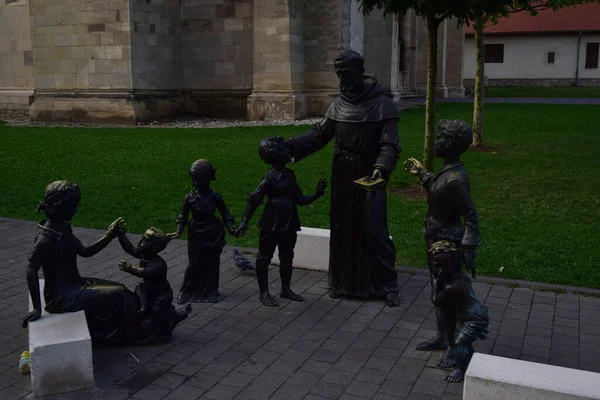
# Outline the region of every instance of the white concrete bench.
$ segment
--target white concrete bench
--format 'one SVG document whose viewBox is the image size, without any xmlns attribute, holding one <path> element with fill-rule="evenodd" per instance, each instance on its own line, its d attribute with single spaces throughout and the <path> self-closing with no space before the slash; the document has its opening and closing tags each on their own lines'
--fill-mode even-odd
<svg viewBox="0 0 600 400">
<path fill-rule="evenodd" d="M 328 271 L 329 261 L 329 251 L 330 231 L 327 229 L 322 229 L 305 227 L 301 227 L 301 231 L 299 231 L 296 246 L 294 252 L 294 267 L 311 270 L 324 271 Z M 277 253 L 273 258 L 272 263 L 278 265 L 279 261 L 279 254 L 277 249 Z"/>
<path fill-rule="evenodd" d="M 581 400 L 600 399 L 600 374 L 592 372 L 543 364 L 477 353 L 475 353 L 466 372 L 463 393 L 463 400 L 512 400 L 516 399 L 541 400 Z"/>
<path fill-rule="evenodd" d="M 44 289 L 44 279 L 39 279 L 42 309 L 42 315 L 40 319 L 29 323 L 29 349 L 31 357 L 31 373 L 32 389 L 34 397 L 39 397 L 54 394 L 66 393 L 86 389 L 93 388 L 95 383 L 93 369 L 92 343 L 84 311 L 60 314 L 54 314 L 48 313 L 44 310 L 45 304 L 43 293 Z M 29 298 L 29 311 L 33 309 L 31 298 Z"/>
<path fill-rule="evenodd" d="M 330 230 L 317 228 L 301 227 L 301 231 L 299 231 L 295 250 L 294 263 L 294 267 L 311 270 L 328 272 L 329 266 Z M 272 263 L 279 266 L 279 254 L 277 249 L 277 253 L 273 258 Z"/>
</svg>

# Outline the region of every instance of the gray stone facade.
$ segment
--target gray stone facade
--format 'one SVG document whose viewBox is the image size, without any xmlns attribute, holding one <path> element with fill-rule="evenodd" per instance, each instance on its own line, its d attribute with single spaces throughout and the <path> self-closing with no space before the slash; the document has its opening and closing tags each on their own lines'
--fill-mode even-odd
<svg viewBox="0 0 600 400">
<path fill-rule="evenodd" d="M 5 5 L 4 1 L 0 0 L 0 37 L 3 37 L 0 41 L 0 109 L 27 109 L 33 99 L 34 78 L 33 73 L 33 54 L 31 44 L 31 25 L 29 13 L 29 6 L 25 0 L 11 2 Z"/>
<path fill-rule="evenodd" d="M 428 45 L 428 34 L 425 20 L 417 17 L 412 11 L 405 16 L 400 16 L 399 39 L 400 43 L 399 70 L 399 85 L 402 90 L 411 92 L 420 95 L 425 95 L 427 83 Z M 464 30 L 462 26 L 458 27 L 456 20 L 450 19 L 445 21 L 440 25 L 438 34 L 437 75 L 437 96 L 442 97 L 464 97 L 463 76 L 464 38 Z"/>
<path fill-rule="evenodd" d="M 209 117 L 227 117 L 255 119 L 295 119 L 323 114 L 336 91 L 338 83 L 333 68 L 333 60 L 342 50 L 353 49 L 365 55 L 367 73 L 375 75 L 396 100 L 407 90 L 417 92 L 425 87 L 427 56 L 425 24 L 413 15 L 398 17 L 375 12 L 365 18 L 354 0 L 19 0 L 8 2 L 0 0 L 0 32 L 5 40 L 0 41 L 0 108 L 29 109 L 32 120 L 50 120 L 112 122 L 135 122 L 186 114 Z M 463 33 L 451 22 L 444 24 L 440 34 L 439 87 L 442 95 L 451 95 L 454 90 L 462 92 L 462 66 Z M 405 43 L 404 52 L 400 52 L 399 39 Z"/>
</svg>

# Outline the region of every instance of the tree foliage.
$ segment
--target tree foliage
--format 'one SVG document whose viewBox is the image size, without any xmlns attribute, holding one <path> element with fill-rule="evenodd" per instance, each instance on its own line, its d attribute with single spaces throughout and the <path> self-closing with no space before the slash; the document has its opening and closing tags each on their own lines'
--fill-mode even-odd
<svg viewBox="0 0 600 400">
<path fill-rule="evenodd" d="M 514 0 L 374 0 L 358 0 L 359 6 L 365 15 L 369 14 L 375 9 L 381 9 L 384 15 L 391 14 L 400 14 L 405 15 L 411 8 L 418 16 L 426 19 L 428 32 L 428 55 L 425 128 L 423 163 L 428 170 L 433 170 L 433 142 L 435 135 L 435 102 L 437 67 L 438 30 L 441 23 L 447 19 L 455 19 L 459 26 L 467 24 L 479 15 L 497 15 L 505 11 Z"/>
<path fill-rule="evenodd" d="M 497 23 L 499 18 L 504 17 L 509 17 L 511 13 L 526 12 L 530 15 L 535 16 L 539 10 L 550 9 L 556 11 L 565 7 L 573 6 L 585 3 L 600 2 L 599 0 L 516 0 L 508 3 L 505 7 L 493 12 L 485 11 L 480 14 L 475 16 L 474 20 L 476 53 L 476 70 L 474 94 L 473 137 L 473 147 L 478 147 L 482 145 L 483 141 L 483 79 L 484 75 L 483 42 L 483 32 L 486 22 Z M 468 25 L 470 21 L 464 22 Z"/>
</svg>

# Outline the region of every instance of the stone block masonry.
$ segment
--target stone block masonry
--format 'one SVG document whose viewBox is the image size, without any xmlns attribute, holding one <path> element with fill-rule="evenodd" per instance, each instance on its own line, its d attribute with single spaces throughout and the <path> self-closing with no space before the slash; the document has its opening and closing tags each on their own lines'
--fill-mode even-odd
<svg viewBox="0 0 600 400">
<path fill-rule="evenodd" d="M 8 2 L 0 1 L 0 58 L 0 109 L 28 109 L 32 99 L 34 85 L 33 66 L 33 57 L 31 39 L 31 26 L 29 12 L 29 6 L 26 1 Z"/>
<path fill-rule="evenodd" d="M 30 0 L 30 11 L 33 22 L 32 40 L 35 87 L 35 100 L 30 109 L 32 120 L 59 120 L 110 121 L 134 122 L 136 118 L 134 109 L 135 99 L 131 97 L 132 77 L 130 23 L 130 6 L 128 0 L 87 0 L 82 1 L 60 0 L 51 5 L 44 0 Z"/>
<path fill-rule="evenodd" d="M 183 111 L 201 116 L 246 118 L 246 100 L 253 87 L 253 60 L 254 36 L 253 0 L 181 0 L 181 62 L 184 96 Z"/>
<path fill-rule="evenodd" d="M 398 21 L 394 16 L 364 18 L 354 0 L 164 0 L 18 0 L 0 4 L 0 33 L 5 39 L 0 44 L 0 108 L 28 108 L 33 120 L 47 120 L 99 122 L 138 122 L 185 113 L 199 116 L 259 119 L 295 119 L 323 114 L 338 91 L 338 81 L 333 69 L 333 60 L 342 50 L 353 49 L 366 56 L 368 68 L 392 94 L 399 93 Z M 444 59 L 439 70 L 461 72 Z M 444 87 L 450 91 L 450 77 Z"/>
</svg>

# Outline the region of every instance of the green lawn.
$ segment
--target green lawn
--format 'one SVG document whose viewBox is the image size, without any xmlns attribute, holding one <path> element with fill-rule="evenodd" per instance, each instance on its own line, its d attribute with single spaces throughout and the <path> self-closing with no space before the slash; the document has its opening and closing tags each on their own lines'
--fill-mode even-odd
<svg viewBox="0 0 600 400">
<path fill-rule="evenodd" d="M 598 227 L 600 221 L 599 134 L 597 127 L 598 106 L 487 104 L 485 145 L 498 147 L 496 152 L 468 152 L 464 158 L 471 176 L 473 196 L 480 215 L 483 246 L 477 255 L 479 274 L 600 288 L 600 238 Z M 267 168 L 257 156 L 257 146 L 261 138 L 272 135 L 292 136 L 304 132 L 308 127 L 266 127 L 211 129 L 164 129 L 132 128 L 124 129 L 34 128 L 1 126 L 0 131 L 0 215 L 33 220 L 43 219 L 34 212 L 46 185 L 56 179 L 67 179 L 80 183 L 83 199 L 73 225 L 105 229 L 118 216 L 124 217 L 130 231 L 140 233 L 151 224 L 171 232 L 182 200 L 192 186 L 187 171 L 196 158 L 210 158 L 218 170 L 214 188 L 223 195 L 231 211 L 239 220 L 245 208 L 245 195 L 258 184 Z M 425 267 L 424 240 L 420 231 L 427 208 L 425 200 L 411 200 L 389 193 L 389 224 L 398 252 L 398 265 Z M 403 150 L 401 162 L 412 156 L 422 158 L 424 110 L 403 111 L 400 128 Z M 329 175 L 332 150 L 332 145 L 294 166 L 304 192 L 312 192 L 318 179 Z M 302 223 L 306 226 L 328 228 L 329 188 L 327 195 L 312 205 L 300 209 Z M 439 104 L 437 117 L 471 119 L 472 104 Z M 230 244 L 257 248 L 256 223 L 261 207 L 244 239 L 227 239 Z M 392 185 L 403 186 L 416 182 L 400 165 L 392 178 Z"/>
<path fill-rule="evenodd" d="M 574 87 L 570 86 L 566 87 L 497 87 L 491 86 L 493 87 L 488 87 L 486 97 L 495 98 L 600 98 L 600 87 Z"/>
</svg>

